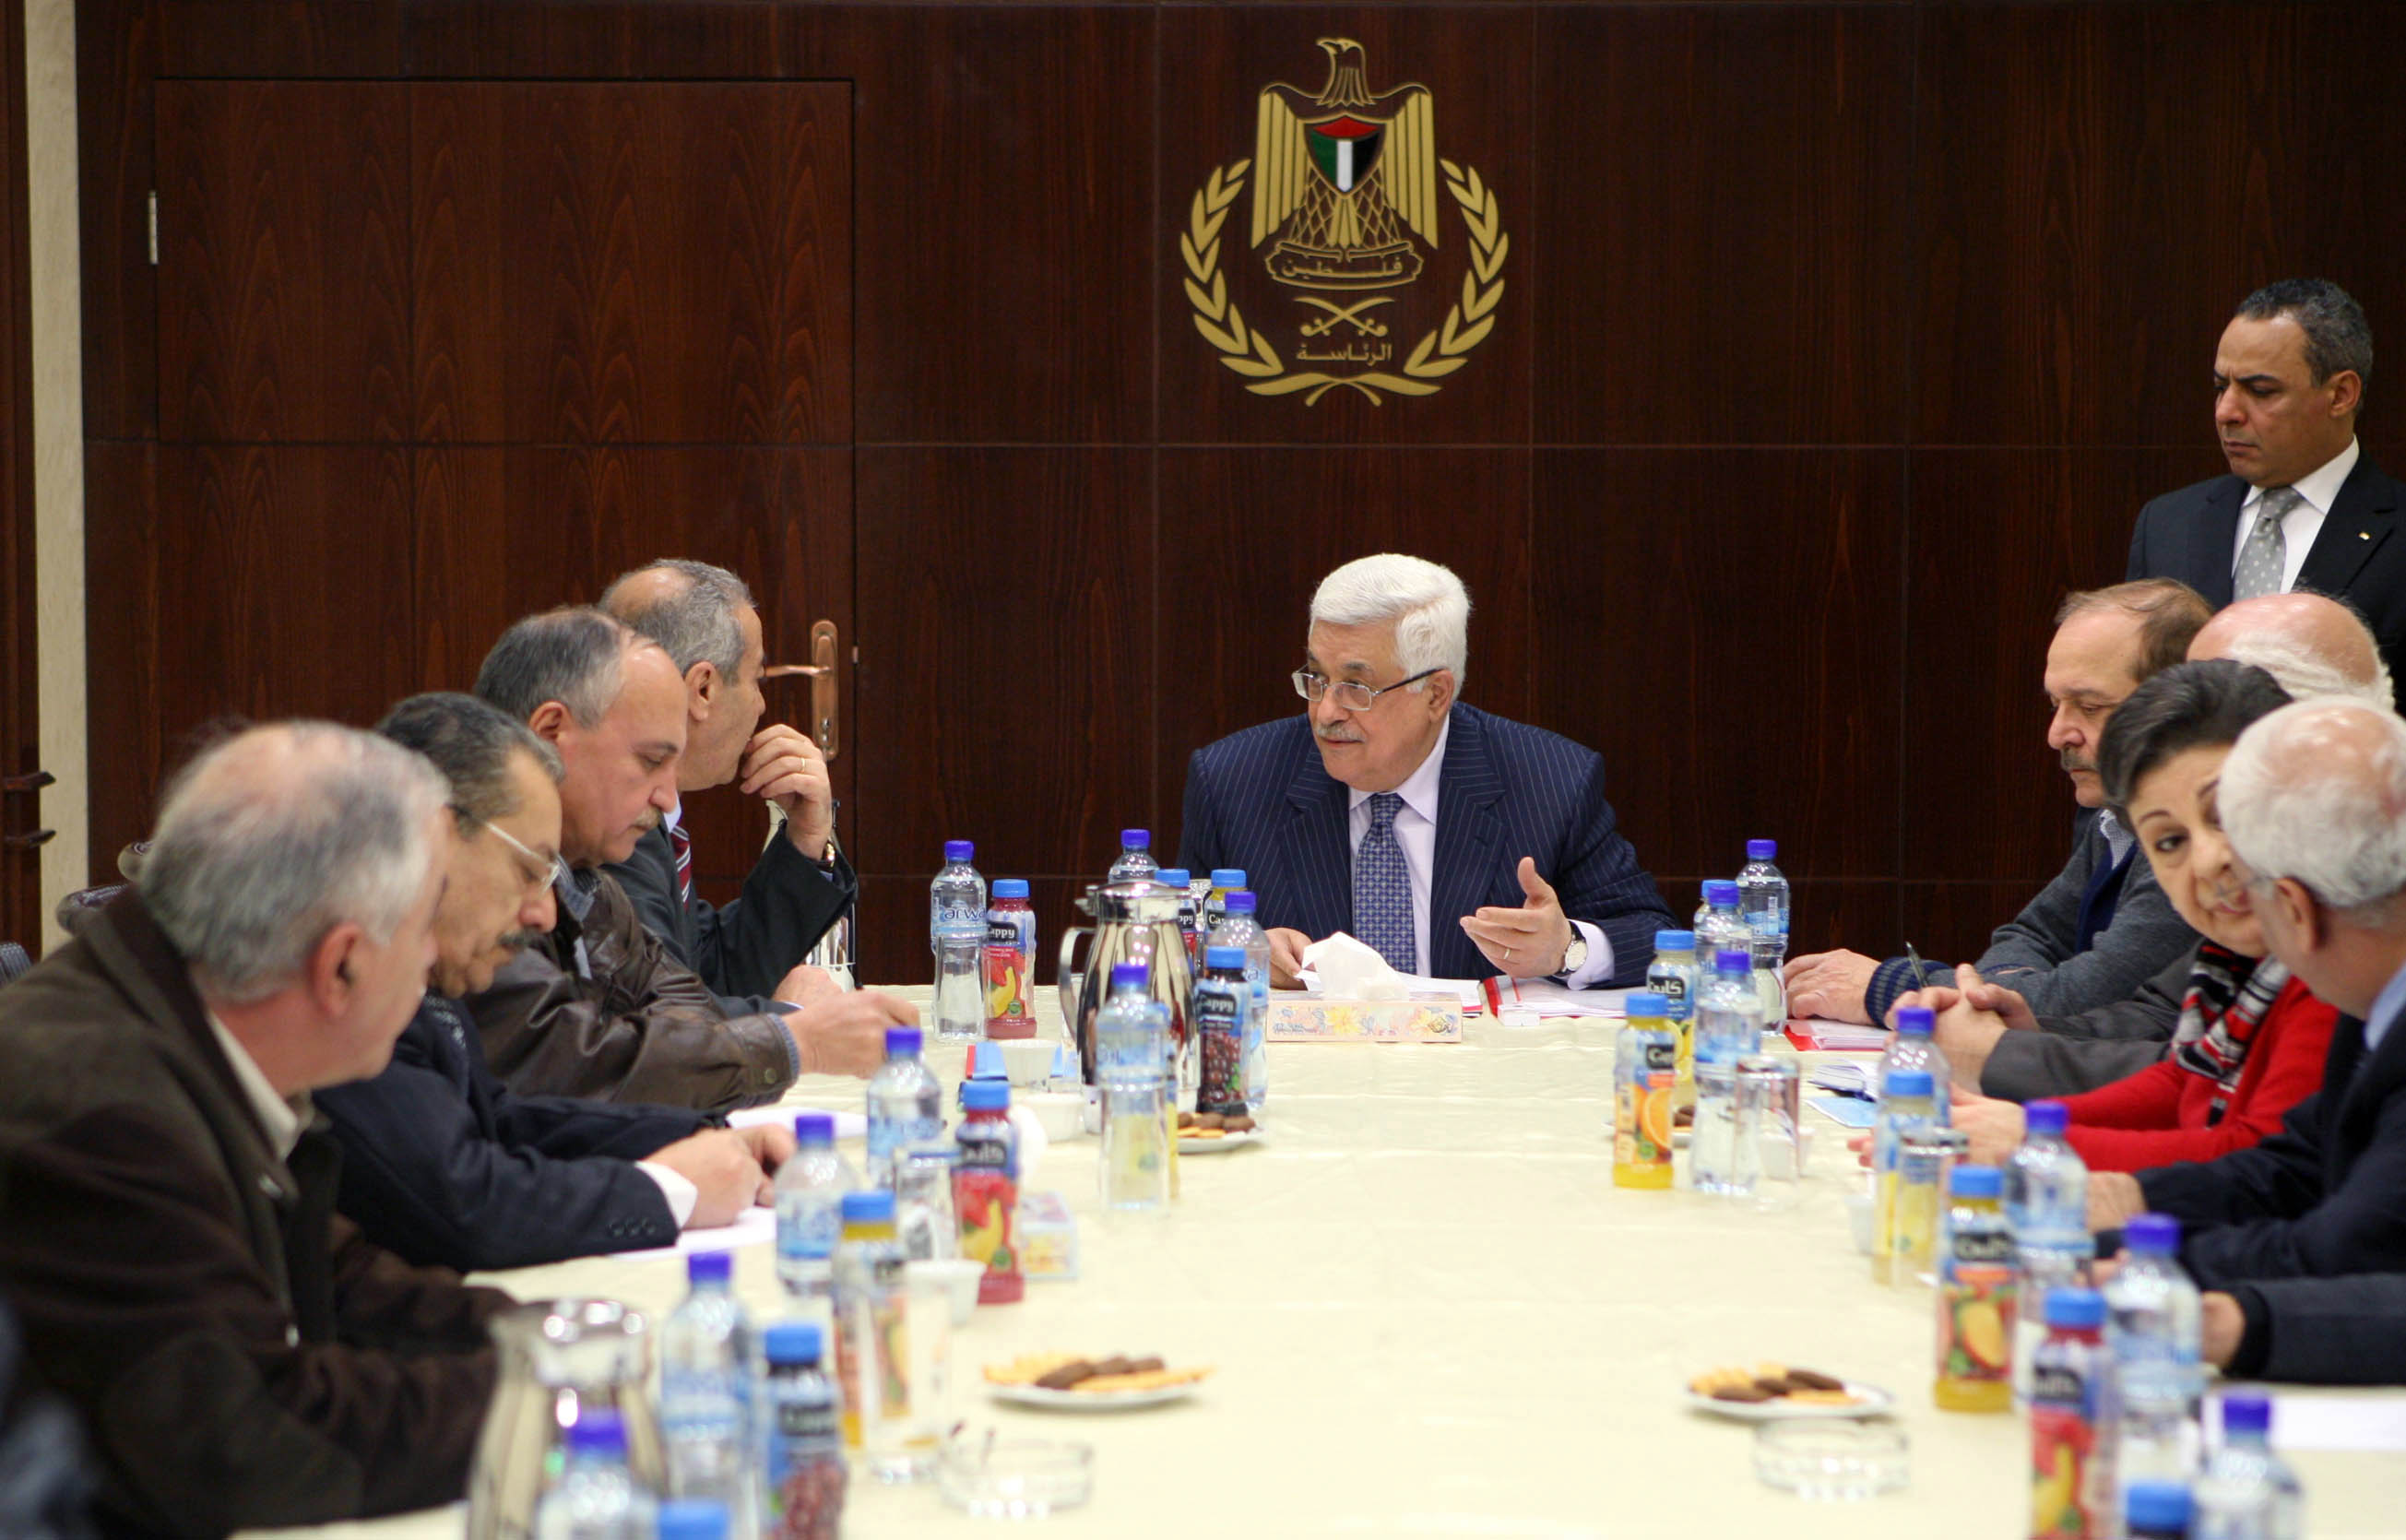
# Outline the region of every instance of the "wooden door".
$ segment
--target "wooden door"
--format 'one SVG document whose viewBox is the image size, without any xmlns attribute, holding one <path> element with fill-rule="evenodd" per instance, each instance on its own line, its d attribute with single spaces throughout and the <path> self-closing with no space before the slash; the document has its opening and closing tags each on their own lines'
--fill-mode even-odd
<svg viewBox="0 0 2406 1540">
<path fill-rule="evenodd" d="M 0 621 L 0 940 L 15 940 L 37 955 L 41 948 L 40 851 L 50 836 L 42 821 L 42 787 L 50 780 L 39 761 L 32 444 L 31 343 L 29 307 L 24 22 L 21 0 L 0 2 L 0 198 L 7 213 L 0 217 L 0 610 L 7 617 Z"/>
</svg>

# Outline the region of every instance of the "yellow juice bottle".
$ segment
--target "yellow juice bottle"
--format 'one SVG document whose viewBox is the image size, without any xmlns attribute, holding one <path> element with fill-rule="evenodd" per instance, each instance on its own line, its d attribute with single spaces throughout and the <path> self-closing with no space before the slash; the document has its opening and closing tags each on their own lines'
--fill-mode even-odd
<svg viewBox="0 0 2406 1540">
<path fill-rule="evenodd" d="M 1673 1117 L 1676 1090 L 1678 1035 L 1668 1014 L 1668 1001 L 1660 993 L 1639 992 L 1627 997 L 1627 1016 L 1616 1044 L 1614 1184 L 1621 1187 L 1667 1191 L 1673 1184 Z"/>
<path fill-rule="evenodd" d="M 2002 1173 L 1994 1166 L 1957 1166 L 1951 1173 L 1947 1234 L 1940 1254 L 1933 1404 L 1940 1409 L 1974 1412 L 2001 1412 L 2012 1409 L 2012 1353 L 2016 1310 L 2015 1252 L 2010 1226 L 2002 1208 Z"/>
</svg>

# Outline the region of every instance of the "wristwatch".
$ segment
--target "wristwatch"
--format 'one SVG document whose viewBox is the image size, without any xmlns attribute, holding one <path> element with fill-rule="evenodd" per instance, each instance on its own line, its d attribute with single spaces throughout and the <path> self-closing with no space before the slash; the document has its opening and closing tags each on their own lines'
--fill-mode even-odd
<svg viewBox="0 0 2406 1540">
<path fill-rule="evenodd" d="M 1572 937 L 1555 977 L 1566 979 L 1578 973 L 1587 961 L 1590 947 L 1586 935 L 1574 926 Z"/>
</svg>

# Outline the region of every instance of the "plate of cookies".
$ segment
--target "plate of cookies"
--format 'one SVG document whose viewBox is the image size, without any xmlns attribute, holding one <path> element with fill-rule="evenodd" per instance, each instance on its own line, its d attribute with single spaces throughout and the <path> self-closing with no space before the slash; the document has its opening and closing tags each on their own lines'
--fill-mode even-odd
<svg viewBox="0 0 2406 1540">
<path fill-rule="evenodd" d="M 1891 1408 L 1894 1397 L 1882 1388 L 1775 1362 L 1709 1368 L 1691 1378 L 1686 1388 L 1691 1407 L 1739 1420 L 1759 1421 L 1807 1419 L 1856 1419 L 1882 1414 Z"/>
<path fill-rule="evenodd" d="M 1218 1153 L 1260 1140 L 1263 1132 L 1251 1115 L 1182 1112 L 1178 1113 L 1179 1150 L 1182 1155 Z"/>
<path fill-rule="evenodd" d="M 1024 1354 L 1006 1362 L 985 1364 L 982 1371 L 991 1395 L 998 1401 L 1050 1409 L 1076 1411 L 1125 1410 L 1158 1405 L 1190 1396 L 1213 1371 L 1210 1366 L 1170 1368 L 1160 1356 L 1089 1355 L 1057 1351 Z"/>
</svg>

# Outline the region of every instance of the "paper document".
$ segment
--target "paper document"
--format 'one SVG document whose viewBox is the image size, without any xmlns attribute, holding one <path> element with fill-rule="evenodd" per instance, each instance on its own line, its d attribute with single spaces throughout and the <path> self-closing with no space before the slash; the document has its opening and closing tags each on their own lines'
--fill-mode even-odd
<svg viewBox="0 0 2406 1540">
<path fill-rule="evenodd" d="M 789 1128 L 797 1114 L 828 1109 L 781 1104 L 735 1111 L 727 1115 L 729 1126 L 745 1127 L 767 1123 L 782 1123 Z M 828 1113 L 834 1118 L 834 1136 L 838 1140 L 866 1137 L 866 1114 L 861 1111 L 834 1110 Z"/>
<path fill-rule="evenodd" d="M 1817 1019 L 1791 1020 L 1784 1027 L 1791 1042 L 1799 1049 L 1831 1051 L 1883 1051 L 1889 1043 L 1889 1034 L 1882 1027 Z"/>
<path fill-rule="evenodd" d="M 773 1208 L 755 1205 L 727 1226 L 686 1230 L 674 1246 L 615 1254 L 612 1261 L 660 1259 L 700 1252 L 729 1250 L 757 1245 L 773 1245 L 776 1234 L 776 1217 Z"/>
<path fill-rule="evenodd" d="M 1821 1089 L 1853 1095 L 1871 1096 L 1875 1094 L 1870 1068 L 1859 1063 L 1829 1064 L 1817 1068 L 1808 1077 L 1810 1083 Z"/>
<path fill-rule="evenodd" d="M 1577 991 L 1550 981 L 1517 981 L 1499 978 L 1493 981 L 1499 1010 L 1521 1006 L 1534 1008 L 1543 1016 L 1624 1018 L 1627 990 L 1585 989 Z"/>
<path fill-rule="evenodd" d="M 1806 1097 L 1807 1104 L 1833 1121 L 1852 1129 L 1867 1129 L 1872 1127 L 1876 1117 L 1876 1106 L 1871 1102 L 1849 1096 L 1826 1095 Z"/>
</svg>

